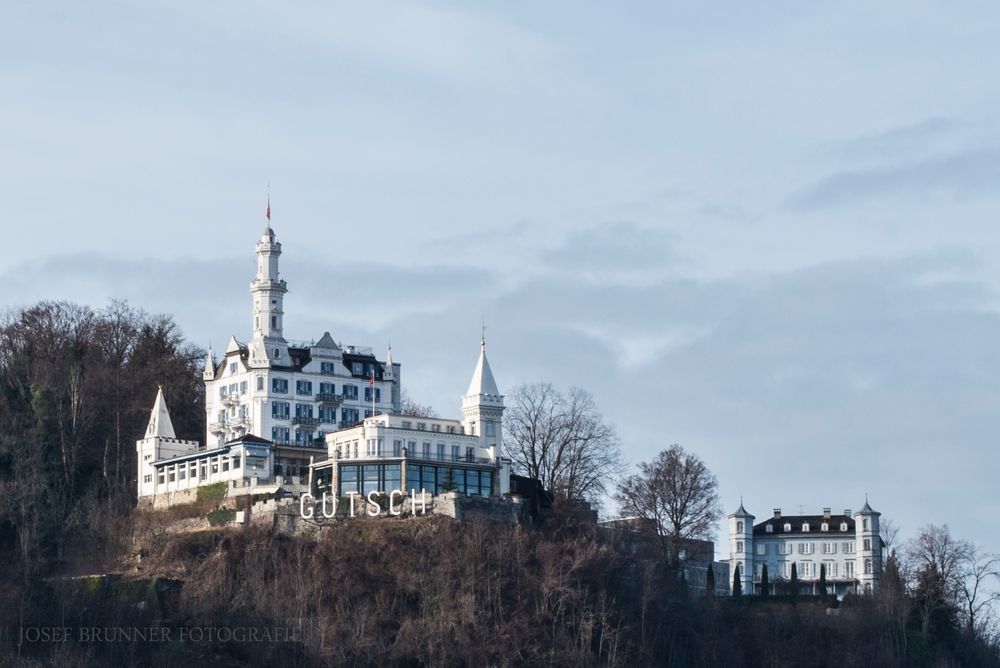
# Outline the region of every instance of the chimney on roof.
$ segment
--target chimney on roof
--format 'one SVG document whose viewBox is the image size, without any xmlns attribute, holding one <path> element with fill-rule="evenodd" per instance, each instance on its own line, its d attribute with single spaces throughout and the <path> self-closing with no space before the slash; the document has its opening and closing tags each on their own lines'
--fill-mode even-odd
<svg viewBox="0 0 1000 668">
<path fill-rule="evenodd" d="M 852 514 L 851 509 L 847 508 L 848 509 L 844 509 L 844 515 L 848 517 L 850 517 Z"/>
<path fill-rule="evenodd" d="M 824 508 L 823 509 L 823 518 L 829 520 L 831 517 L 831 509 L 830 507 L 826 507 Z"/>
<path fill-rule="evenodd" d="M 774 508 L 774 519 L 780 519 L 781 517 L 781 509 L 779 508 Z"/>
</svg>

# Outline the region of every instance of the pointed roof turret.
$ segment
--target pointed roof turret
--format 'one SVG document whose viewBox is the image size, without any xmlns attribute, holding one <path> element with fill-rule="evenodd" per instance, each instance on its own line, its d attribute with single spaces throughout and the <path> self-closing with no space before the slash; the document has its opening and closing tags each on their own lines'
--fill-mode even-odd
<svg viewBox="0 0 1000 668">
<path fill-rule="evenodd" d="M 383 378 L 390 380 L 395 380 L 394 369 L 391 351 L 391 342 L 389 342 L 384 368 Z"/>
<path fill-rule="evenodd" d="M 204 367 L 203 376 L 206 379 L 214 379 L 215 371 L 215 366 L 213 350 L 211 343 L 209 343 Z"/>
<path fill-rule="evenodd" d="M 858 511 L 857 515 L 880 515 L 880 513 L 871 508 L 868 501 L 867 495 L 866 494 L 865 502 L 864 506 Z"/>
<path fill-rule="evenodd" d="M 747 511 L 744 507 L 742 498 L 741 496 L 740 504 L 739 508 L 733 513 L 728 517 L 748 517 L 753 518 L 754 516 Z"/>
<path fill-rule="evenodd" d="M 154 405 L 146 431 L 146 438 L 155 437 L 171 438 L 172 439 L 176 438 L 162 390 L 162 386 L 159 386 Z"/>
<path fill-rule="evenodd" d="M 499 396 L 500 394 L 485 353 L 485 340 L 481 339 L 481 350 L 466 396 L 482 395 Z"/>
</svg>

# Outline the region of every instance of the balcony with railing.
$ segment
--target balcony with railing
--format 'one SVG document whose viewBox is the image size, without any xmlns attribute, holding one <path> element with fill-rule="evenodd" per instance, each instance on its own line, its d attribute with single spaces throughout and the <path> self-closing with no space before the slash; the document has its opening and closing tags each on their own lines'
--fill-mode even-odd
<svg viewBox="0 0 1000 668">
<path fill-rule="evenodd" d="M 320 419 L 315 417 L 309 416 L 294 416 L 291 421 L 294 426 L 316 426 L 320 424 Z"/>
<path fill-rule="evenodd" d="M 343 396 L 331 393 L 319 393 L 315 395 L 315 400 L 322 404 L 326 405 L 339 406 L 343 401 Z"/>
<path fill-rule="evenodd" d="M 227 430 L 227 423 L 224 421 L 217 421 L 209 424 L 209 431 L 214 434 L 223 433 Z"/>
</svg>

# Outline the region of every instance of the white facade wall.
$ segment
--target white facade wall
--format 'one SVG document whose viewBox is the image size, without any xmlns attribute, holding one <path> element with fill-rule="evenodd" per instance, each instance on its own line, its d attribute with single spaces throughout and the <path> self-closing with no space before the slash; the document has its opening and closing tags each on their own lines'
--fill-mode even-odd
<svg viewBox="0 0 1000 668">
<path fill-rule="evenodd" d="M 753 525 L 753 516 L 741 517 L 739 511 L 729 516 L 730 552 L 730 568 L 737 564 L 749 571 L 744 576 L 744 594 L 759 590 L 763 564 L 767 566 L 769 582 L 773 588 L 775 582 L 790 580 L 792 564 L 796 566 L 798 580 L 804 589 L 820 580 L 821 566 L 826 566 L 826 579 L 828 590 L 839 595 L 852 591 L 869 594 L 877 588 L 882 569 L 881 542 L 879 535 L 879 514 L 865 504 L 865 509 L 853 515 L 809 516 L 776 516 Z"/>
</svg>

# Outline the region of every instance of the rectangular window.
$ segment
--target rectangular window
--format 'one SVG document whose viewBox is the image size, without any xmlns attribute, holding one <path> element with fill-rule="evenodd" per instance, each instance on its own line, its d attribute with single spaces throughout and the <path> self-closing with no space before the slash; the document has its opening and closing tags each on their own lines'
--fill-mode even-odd
<svg viewBox="0 0 1000 668">
<path fill-rule="evenodd" d="M 411 424 L 413 424 L 409 421 L 402 421 L 401 426 L 401 428 L 406 429 L 411 429 Z"/>
<path fill-rule="evenodd" d="M 238 363 L 234 362 L 233 362 L 229 364 L 229 374 L 233 374 L 237 373 L 238 369 Z"/>
<path fill-rule="evenodd" d="M 474 448 L 472 447 L 467 447 L 466 450 L 466 461 L 471 462 L 475 461 L 474 460 Z"/>
<path fill-rule="evenodd" d="M 225 472 L 229 470 L 229 459 L 227 458 L 223 458 L 222 461 L 222 471 Z"/>
<path fill-rule="evenodd" d="M 312 381 L 298 380 L 296 383 L 296 394 L 303 395 L 312 396 Z"/>
<path fill-rule="evenodd" d="M 262 391 L 263 391 L 264 387 L 264 377 L 262 376 L 258 376 L 257 379 L 257 390 Z"/>
<path fill-rule="evenodd" d="M 496 435 L 495 431 L 495 423 L 492 421 L 484 421 L 484 432 L 487 437 L 493 437 Z"/>
<path fill-rule="evenodd" d="M 335 395 L 335 384 L 328 382 L 320 382 L 319 385 L 319 394 L 324 395 Z"/>
<path fill-rule="evenodd" d="M 164 474 L 162 471 L 157 473 L 157 480 L 158 484 L 164 484 Z"/>
<path fill-rule="evenodd" d="M 459 461 L 461 457 L 461 448 L 457 445 L 452 445 L 452 459 L 455 461 Z"/>
<path fill-rule="evenodd" d="M 743 553 L 744 549 L 744 542 L 742 541 L 737 541 L 736 544 L 736 552 L 739 553 Z"/>
<path fill-rule="evenodd" d="M 272 384 L 271 391 L 275 393 L 288 394 L 288 380 L 279 378 L 272 378 Z"/>
<path fill-rule="evenodd" d="M 423 458 L 428 459 L 430 458 L 431 447 L 431 443 L 425 441 L 422 446 L 422 452 Z"/>
<path fill-rule="evenodd" d="M 241 395 L 246 394 L 248 389 L 248 385 L 247 381 L 241 381 L 239 384 L 239 391 Z"/>
<path fill-rule="evenodd" d="M 866 552 L 871 550 L 871 540 L 869 539 L 864 539 L 863 544 L 863 548 Z"/>
<path fill-rule="evenodd" d="M 440 461 L 445 459 L 445 443 L 437 443 L 437 457 Z"/>
<path fill-rule="evenodd" d="M 272 418 L 287 420 L 289 417 L 290 406 L 289 402 L 282 402 L 274 401 L 272 404 Z"/>
<path fill-rule="evenodd" d="M 394 440 L 393 445 L 393 456 L 397 457 L 401 456 L 402 452 L 402 440 Z"/>
<path fill-rule="evenodd" d="M 309 404 L 295 403 L 295 416 L 299 418 L 313 418 L 313 405 Z"/>
<path fill-rule="evenodd" d="M 233 470 L 240 469 L 241 463 L 241 457 L 238 455 L 232 459 L 232 466 Z"/>
<path fill-rule="evenodd" d="M 328 406 L 319 406 L 318 412 L 319 420 L 323 423 L 336 424 L 336 409 Z"/>
<path fill-rule="evenodd" d="M 185 479 L 187 474 L 186 467 L 181 467 L 179 470 L 178 474 L 178 478 L 179 480 L 183 480 Z"/>
<path fill-rule="evenodd" d="M 342 386 L 342 395 L 345 400 L 357 400 L 358 396 L 358 387 L 355 385 L 350 385 L 346 384 Z"/>
<path fill-rule="evenodd" d="M 326 375 L 334 375 L 335 371 L 335 366 L 333 362 L 320 362 L 320 373 Z"/>
<path fill-rule="evenodd" d="M 285 427 L 272 427 L 272 441 L 277 444 L 289 444 L 290 434 L 289 428 Z"/>
<path fill-rule="evenodd" d="M 845 577 L 850 578 L 854 576 L 854 563 L 851 561 L 847 561 L 845 564 Z"/>
<path fill-rule="evenodd" d="M 767 555 L 767 545 L 763 543 L 758 543 L 756 546 L 756 554 L 761 555 Z"/>
</svg>

